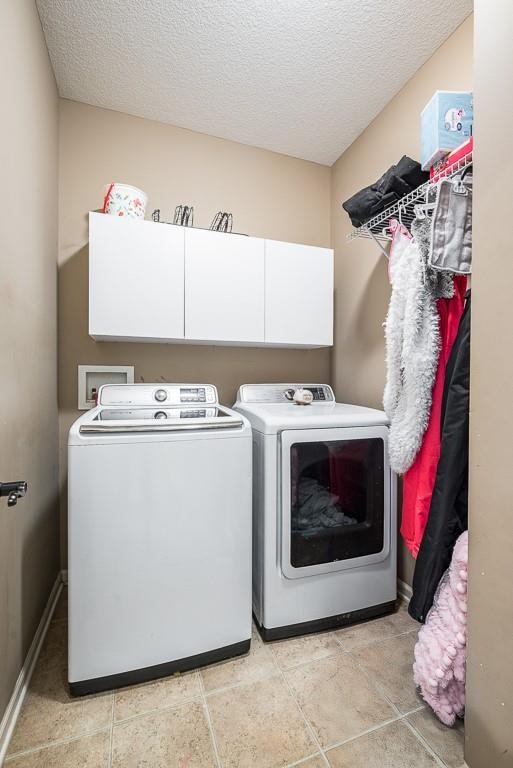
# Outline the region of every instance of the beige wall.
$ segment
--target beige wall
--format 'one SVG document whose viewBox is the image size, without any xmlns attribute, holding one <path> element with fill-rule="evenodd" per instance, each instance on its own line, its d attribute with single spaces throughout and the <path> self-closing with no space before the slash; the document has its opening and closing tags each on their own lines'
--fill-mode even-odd
<svg viewBox="0 0 513 768">
<path fill-rule="evenodd" d="M 59 289 L 59 393 L 61 444 L 61 484 L 65 490 L 67 430 L 77 415 L 77 364 L 134 364 L 136 380 L 205 381 L 217 384 L 222 402 L 231 405 L 240 383 L 297 379 L 330 381 L 330 350 L 295 350 L 94 342 L 88 335 L 88 251 L 87 212 L 101 206 L 104 185 L 112 180 L 125 181 L 144 189 L 149 195 L 148 213 L 158 206 L 168 221 L 178 203 L 194 204 L 196 225 L 208 227 L 217 210 L 233 211 L 235 230 L 252 235 L 322 246 L 330 246 L 330 169 L 316 164 L 111 111 L 63 100 L 60 104 L 60 164 Z M 65 544 L 63 538 L 63 558 L 65 562 Z"/>
<path fill-rule="evenodd" d="M 513 508 L 512 474 L 513 326 L 512 296 L 513 274 L 510 232 L 512 197 L 507 191 L 513 177 L 513 162 L 509 153 L 513 115 L 511 88 L 513 80 L 513 5 L 510 0 L 476 0 L 475 68 L 475 135 L 473 245 L 471 380 L 469 555 L 469 651 L 467 673 L 466 760 L 470 768 L 511 768 L 513 761 Z"/>
<path fill-rule="evenodd" d="M 2 72 L 2 107 L 0 123 L 0 163 L 2 186 L 2 201 L 0 207 L 0 349 L 1 353 L 0 376 L 0 481 L 26 479 L 29 484 L 29 495 L 15 507 L 9 509 L 4 498 L 0 503 L 0 721 L 59 569 L 57 483 L 56 310 L 57 184 L 58 107 L 56 89 L 36 9 L 33 0 L 3 0 L 0 4 L 0 68 Z"/>
<path fill-rule="evenodd" d="M 374 406 L 381 406 L 385 371 L 385 357 L 382 325 L 390 298 L 385 259 L 374 242 L 360 239 L 347 244 L 345 237 L 352 228 L 348 216 L 341 208 L 341 203 L 362 187 L 374 181 L 405 153 L 418 160 L 420 156 L 420 112 L 436 89 L 458 90 L 472 88 L 472 16 L 463 23 L 338 160 L 332 170 L 332 240 L 335 251 L 336 316 L 335 343 L 332 359 L 333 382 L 338 399 Z M 411 584 L 413 561 L 405 547 L 400 547 L 399 576 Z"/>
</svg>

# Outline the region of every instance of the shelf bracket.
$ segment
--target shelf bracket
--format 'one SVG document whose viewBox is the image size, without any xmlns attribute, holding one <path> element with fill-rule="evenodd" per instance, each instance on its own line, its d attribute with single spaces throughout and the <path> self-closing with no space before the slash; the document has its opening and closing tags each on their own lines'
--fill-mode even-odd
<svg viewBox="0 0 513 768">
<path fill-rule="evenodd" d="M 373 230 L 369 230 L 369 233 L 371 237 L 381 251 L 384 256 L 388 259 L 389 258 L 389 254 L 386 249 L 385 249 L 372 231 Z"/>
</svg>

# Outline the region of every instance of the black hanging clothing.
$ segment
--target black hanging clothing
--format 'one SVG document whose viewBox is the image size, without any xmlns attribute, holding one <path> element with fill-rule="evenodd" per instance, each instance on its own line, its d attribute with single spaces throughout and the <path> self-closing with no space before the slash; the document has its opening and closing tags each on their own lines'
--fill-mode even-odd
<svg viewBox="0 0 513 768">
<path fill-rule="evenodd" d="M 442 427 L 440 456 L 428 520 L 416 562 L 413 580 L 413 594 L 409 604 L 409 615 L 423 623 L 431 606 L 440 580 L 450 563 L 454 545 L 460 534 L 468 528 L 468 451 L 469 429 L 470 361 L 470 294 L 468 296 L 456 338 L 447 364 L 442 405 Z"/>
<path fill-rule="evenodd" d="M 341 205 L 350 216 L 353 226 L 358 227 L 399 200 L 429 179 L 429 173 L 422 171 L 419 163 L 404 155 L 397 164 L 392 166 L 373 184 L 359 191 Z"/>
</svg>

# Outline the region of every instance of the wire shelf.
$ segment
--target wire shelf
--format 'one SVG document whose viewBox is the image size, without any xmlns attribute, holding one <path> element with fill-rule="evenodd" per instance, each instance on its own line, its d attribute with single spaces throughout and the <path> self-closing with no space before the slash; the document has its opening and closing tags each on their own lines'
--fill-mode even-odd
<svg viewBox="0 0 513 768">
<path fill-rule="evenodd" d="M 428 202 L 434 202 L 433 192 L 436 188 L 437 182 L 443 178 L 450 178 L 463 171 L 472 163 L 472 152 L 469 152 L 450 165 L 436 173 L 433 178 L 405 196 L 358 228 L 354 228 L 347 236 L 347 241 L 352 241 L 357 238 L 367 238 L 382 243 L 389 243 L 393 237 L 387 231 L 388 222 L 393 218 L 400 220 L 408 229 L 416 216 L 416 206 Z"/>
</svg>

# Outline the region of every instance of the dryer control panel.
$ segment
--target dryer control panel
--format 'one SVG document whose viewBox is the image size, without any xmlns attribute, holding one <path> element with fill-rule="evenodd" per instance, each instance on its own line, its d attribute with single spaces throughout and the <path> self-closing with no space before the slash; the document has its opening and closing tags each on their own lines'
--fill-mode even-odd
<svg viewBox="0 0 513 768">
<path fill-rule="evenodd" d="M 238 392 L 237 401 L 243 403 L 290 403 L 293 399 L 293 392 L 299 389 L 305 389 L 310 391 L 313 396 L 313 404 L 318 403 L 331 403 L 335 402 L 335 397 L 332 389 L 329 385 L 323 384 L 295 383 L 281 383 L 277 384 L 247 384 L 240 387 Z"/>
<path fill-rule="evenodd" d="M 99 404 L 113 406 L 124 406 L 128 405 L 139 406 L 169 405 L 173 406 L 185 404 L 201 404 L 209 405 L 218 403 L 218 396 L 216 388 L 212 385 L 200 384 L 173 384 L 163 383 L 143 384 L 104 385 L 100 388 L 99 397 Z"/>
</svg>

